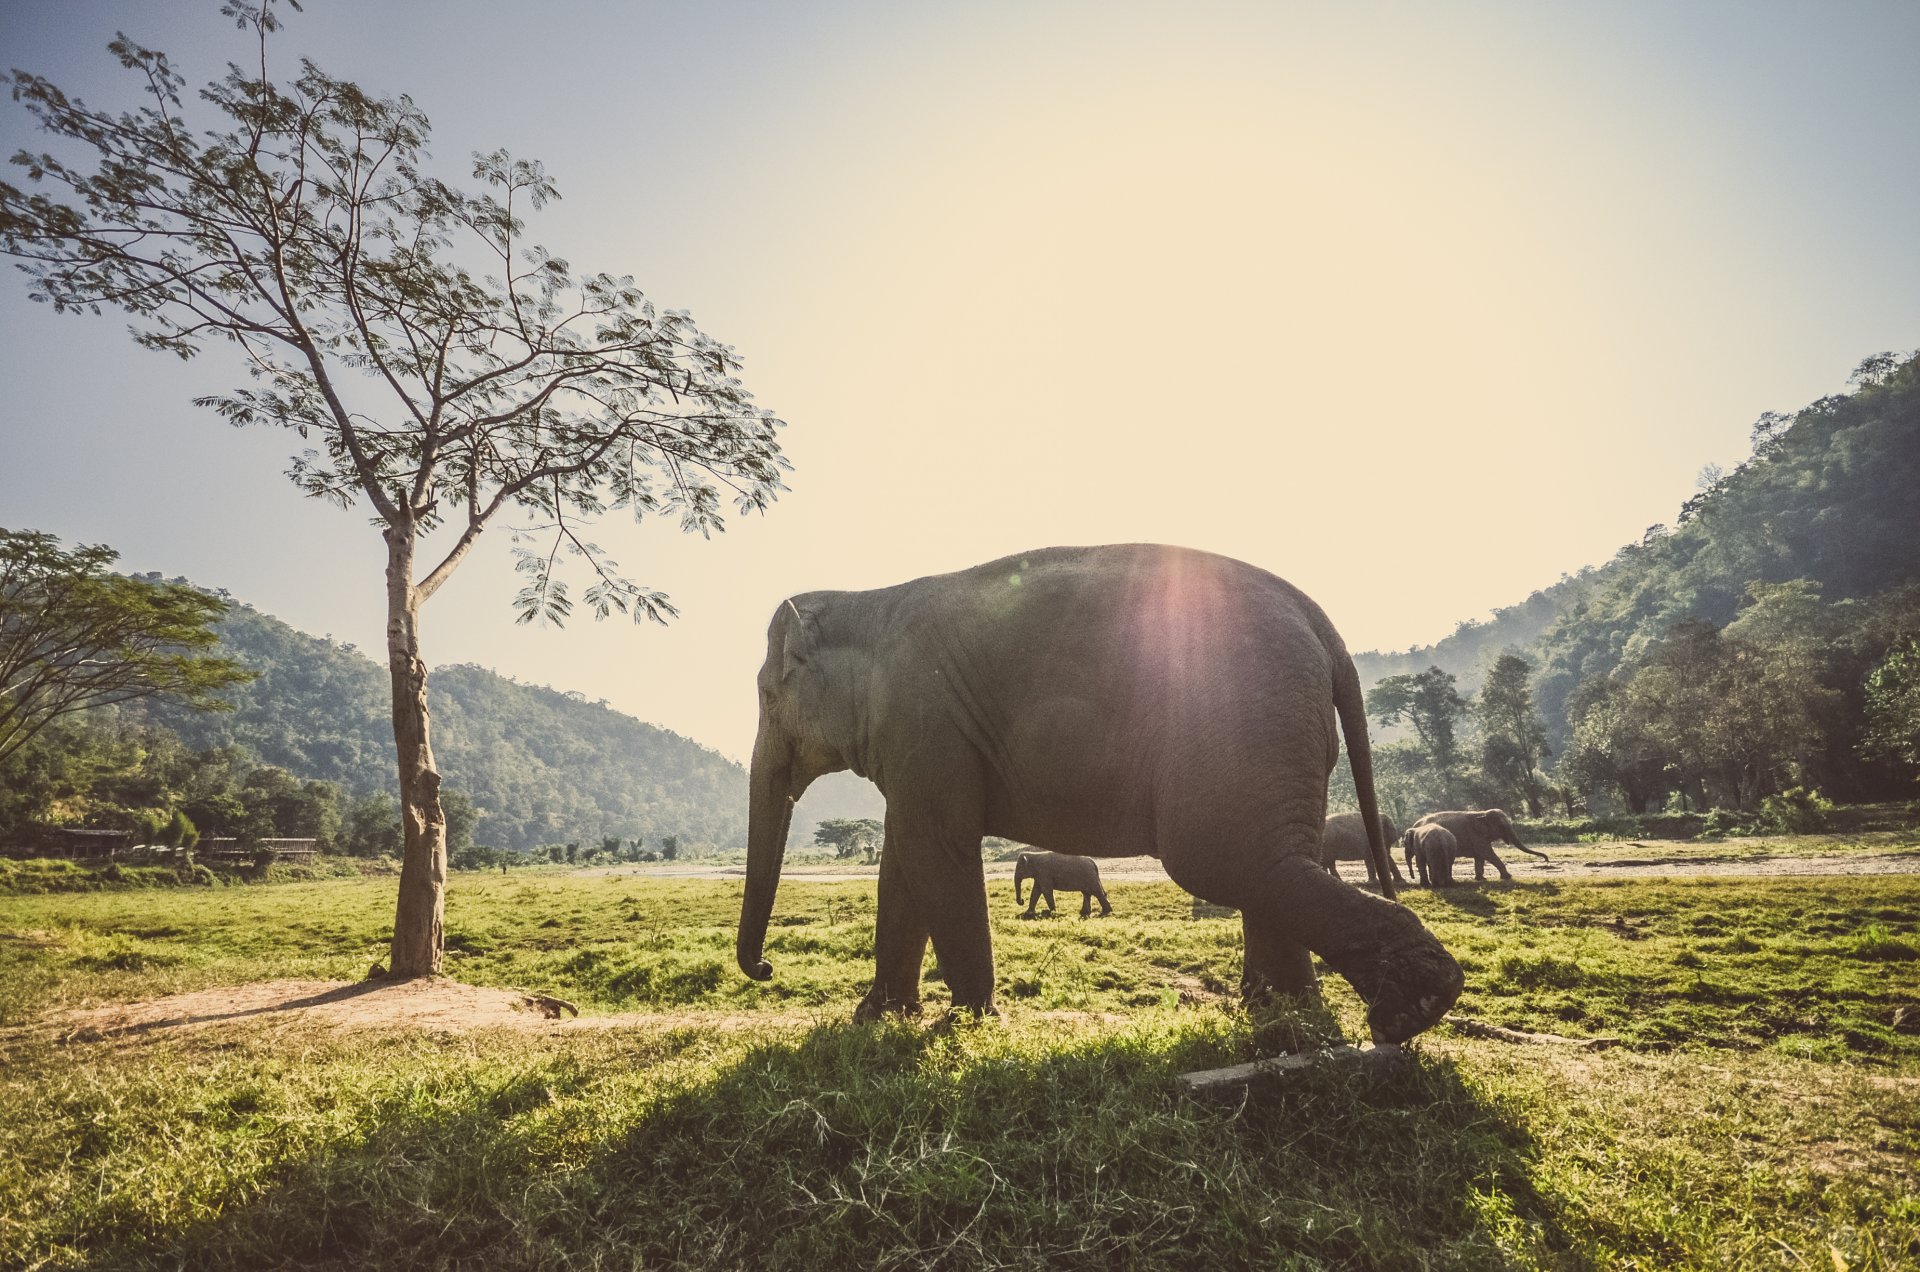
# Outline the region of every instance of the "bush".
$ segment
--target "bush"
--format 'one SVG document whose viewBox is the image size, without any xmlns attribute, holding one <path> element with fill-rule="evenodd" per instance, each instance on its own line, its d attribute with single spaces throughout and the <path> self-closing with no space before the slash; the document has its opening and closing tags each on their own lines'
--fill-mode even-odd
<svg viewBox="0 0 1920 1272">
<path fill-rule="evenodd" d="M 1688 812 L 1617 815 L 1573 820 L 1559 819 L 1516 822 L 1516 830 L 1527 844 L 1567 844 L 1644 838 L 1675 840 L 1690 840 L 1700 835 L 1707 819 L 1700 814 Z"/>
<path fill-rule="evenodd" d="M 1703 838 L 1720 838 L 1752 834 L 1760 827 L 1754 815 L 1730 809 L 1715 808 L 1706 815 L 1701 832 Z"/>
<path fill-rule="evenodd" d="M 1763 800 L 1760 821 L 1769 828 L 1788 833 L 1807 833 L 1820 829 L 1829 814 L 1834 811 L 1835 805 L 1818 791 L 1796 786 L 1776 795 L 1769 795 Z"/>
</svg>

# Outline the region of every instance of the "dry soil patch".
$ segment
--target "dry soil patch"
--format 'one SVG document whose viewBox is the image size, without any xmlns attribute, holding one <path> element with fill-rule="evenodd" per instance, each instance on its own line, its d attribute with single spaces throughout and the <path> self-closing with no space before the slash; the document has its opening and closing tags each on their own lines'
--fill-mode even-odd
<svg viewBox="0 0 1920 1272">
<path fill-rule="evenodd" d="M 537 1006 L 533 996 L 519 991 L 467 985 L 443 978 L 404 981 L 280 980 L 196 991 L 136 1002 L 111 1004 L 64 1013 L 53 1021 L 64 1037 L 78 1041 L 243 1022 L 265 1025 L 291 1023 L 337 1029 L 410 1029 L 428 1032 L 456 1032 L 500 1028 L 546 1031 L 620 1027 L 736 1029 L 779 1023 L 771 1013 L 630 1013 L 552 1018 Z"/>
</svg>

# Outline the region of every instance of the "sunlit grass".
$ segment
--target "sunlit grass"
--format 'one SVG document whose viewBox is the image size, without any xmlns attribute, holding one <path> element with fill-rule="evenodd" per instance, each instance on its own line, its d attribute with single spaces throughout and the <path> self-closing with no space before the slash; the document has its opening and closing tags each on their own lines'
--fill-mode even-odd
<svg viewBox="0 0 1920 1272">
<path fill-rule="evenodd" d="M 1227 994 L 1239 974 L 1238 920 L 1200 917 L 1170 885 L 1115 885 L 1113 918 L 1020 921 L 1004 884 L 993 895 L 1003 1022 L 953 1029 L 845 1024 L 871 970 L 871 883 L 783 885 L 768 945 L 776 980 L 748 983 L 731 964 L 740 884 L 555 874 L 456 877 L 448 906 L 449 970 L 462 981 L 562 994 L 592 1014 L 637 1013 L 633 1027 L 429 1035 L 229 1026 L 62 1043 L 57 1013 L 82 1004 L 281 977 L 359 978 L 384 949 L 391 879 L 0 898 L 0 1049 L 0 1266 L 616 1266 L 1107 1267 L 1111 1266 L 1666 1267 L 1906 1265 L 1920 1259 L 1920 1217 L 1911 1186 L 1920 1140 L 1920 991 L 1920 878 L 1526 884 L 1413 895 L 1411 903 L 1468 965 L 1463 1014 L 1536 1031 L 1622 1038 L 1612 1052 L 1505 1046 L 1434 1031 L 1398 1073 L 1310 1073 L 1217 1102 L 1178 1095 L 1174 1074 L 1246 1059 L 1254 1036 Z M 1360 1005 L 1330 977 L 1333 1015 L 1357 1036 Z M 945 994 L 931 963 L 925 996 L 936 1011 Z"/>
</svg>

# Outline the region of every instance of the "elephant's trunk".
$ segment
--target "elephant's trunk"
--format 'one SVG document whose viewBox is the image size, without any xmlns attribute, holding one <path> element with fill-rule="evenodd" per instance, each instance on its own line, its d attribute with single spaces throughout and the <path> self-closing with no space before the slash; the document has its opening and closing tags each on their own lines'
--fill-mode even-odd
<svg viewBox="0 0 1920 1272">
<path fill-rule="evenodd" d="M 763 957 L 765 939 L 781 871 L 794 804 L 791 794 L 791 763 L 778 746 L 768 744 L 764 735 L 756 746 L 751 767 L 747 879 L 737 939 L 737 961 L 742 971 L 751 979 L 763 981 L 772 977 L 772 967 Z"/>
<path fill-rule="evenodd" d="M 1022 893 L 1027 874 L 1028 862 L 1023 858 L 1017 861 L 1014 879 L 1016 892 L 1016 905 L 1024 904 L 1025 899 Z"/>
</svg>

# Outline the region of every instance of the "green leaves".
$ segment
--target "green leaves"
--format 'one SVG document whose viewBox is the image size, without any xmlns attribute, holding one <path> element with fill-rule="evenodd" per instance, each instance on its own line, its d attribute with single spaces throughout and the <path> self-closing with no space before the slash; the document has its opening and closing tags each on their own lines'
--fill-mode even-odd
<svg viewBox="0 0 1920 1272">
<path fill-rule="evenodd" d="M 676 515 L 683 530 L 708 535 L 724 528 L 723 495 L 742 513 L 763 511 L 784 488 L 778 421 L 739 382 L 739 354 L 699 330 L 685 311 L 657 309 L 628 276 L 574 272 L 567 259 L 526 238 L 526 217 L 559 196 L 543 166 L 500 149 L 473 155 L 467 190 L 425 171 L 431 123 L 409 97 L 380 97 L 302 60 L 291 78 L 273 78 L 266 55 L 280 21 L 272 4 L 234 0 L 222 12 L 258 37 L 259 55 L 190 99 L 165 55 L 120 37 L 112 49 L 141 85 L 144 106 L 118 115 L 93 109 L 37 75 L 12 74 L 13 95 L 54 140 L 48 154 L 14 156 L 33 193 L 0 183 L 0 250 L 22 263 L 37 298 L 62 311 L 118 308 L 133 315 L 135 340 L 147 348 L 189 358 L 211 338 L 239 346 L 256 386 L 196 399 L 234 425 L 281 427 L 320 444 L 293 457 L 287 475 L 304 494 L 344 504 L 364 500 L 386 526 L 412 530 L 450 521 L 465 528 L 449 555 L 419 580 L 422 599 L 441 584 L 485 526 L 508 505 L 535 512 L 549 547 L 514 603 L 520 615 L 563 620 L 571 605 L 553 569 L 562 559 L 585 559 L 596 579 L 584 597 L 595 613 L 672 614 L 663 597 L 615 576 L 613 563 L 575 533 L 578 520 L 611 508 Z"/>
<path fill-rule="evenodd" d="M 253 678 L 234 661 L 207 653 L 218 640 L 210 625 L 226 611 L 226 602 L 189 586 L 107 573 L 118 554 L 102 546 L 81 546 L 69 551 L 48 533 L 0 530 L 0 761 L 4 761 L 54 719 L 89 708 L 167 693 L 204 709 L 222 709 L 220 690 Z"/>
</svg>

